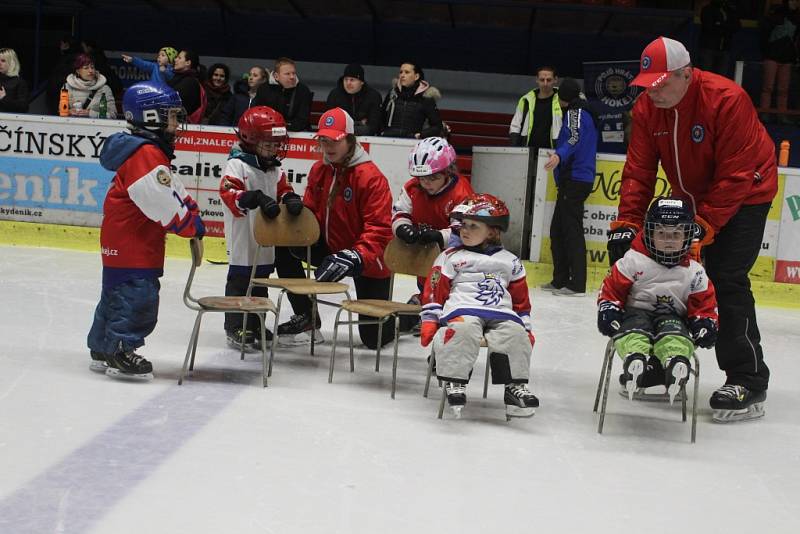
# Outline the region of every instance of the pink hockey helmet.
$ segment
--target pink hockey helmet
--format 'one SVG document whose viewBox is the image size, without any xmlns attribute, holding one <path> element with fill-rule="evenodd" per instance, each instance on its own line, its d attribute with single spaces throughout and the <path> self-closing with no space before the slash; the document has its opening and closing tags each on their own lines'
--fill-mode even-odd
<svg viewBox="0 0 800 534">
<path fill-rule="evenodd" d="M 414 177 L 427 176 L 444 171 L 456 161 L 456 153 L 454 149 L 445 139 L 438 137 L 430 137 L 422 140 L 413 148 L 409 155 L 409 174 Z"/>
</svg>

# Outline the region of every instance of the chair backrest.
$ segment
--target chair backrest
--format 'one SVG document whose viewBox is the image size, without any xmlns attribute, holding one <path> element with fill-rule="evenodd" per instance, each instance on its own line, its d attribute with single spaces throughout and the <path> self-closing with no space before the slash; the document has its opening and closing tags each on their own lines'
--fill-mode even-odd
<svg viewBox="0 0 800 534">
<path fill-rule="evenodd" d="M 315 216 L 306 206 L 298 216 L 291 216 L 283 206 L 278 216 L 273 219 L 268 219 L 259 210 L 254 230 L 254 236 L 257 243 L 262 246 L 291 246 L 295 247 L 310 246 L 318 241 L 320 234 L 319 224 Z"/>
<path fill-rule="evenodd" d="M 191 296 L 190 291 L 196 269 L 202 265 L 203 257 L 203 243 L 201 239 L 195 238 L 190 238 L 189 243 L 192 263 L 184 291 L 183 298 L 184 304 L 191 309 L 198 309 L 196 304 L 197 300 Z"/>
<path fill-rule="evenodd" d="M 423 277 L 427 277 L 436 259 L 441 251 L 436 243 L 431 243 L 423 245 L 419 244 L 408 244 L 398 238 L 395 237 L 388 245 L 384 253 L 384 260 L 388 268 L 394 273 L 399 273 Z"/>
</svg>

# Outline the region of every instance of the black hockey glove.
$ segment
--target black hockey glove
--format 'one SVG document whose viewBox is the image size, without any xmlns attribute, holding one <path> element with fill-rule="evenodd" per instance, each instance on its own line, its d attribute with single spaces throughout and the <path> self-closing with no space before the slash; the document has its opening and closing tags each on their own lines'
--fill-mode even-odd
<svg viewBox="0 0 800 534">
<path fill-rule="evenodd" d="M 609 237 L 607 246 L 609 257 L 609 265 L 612 266 L 618 260 L 623 257 L 630 247 L 637 231 L 633 226 L 628 226 L 623 224 L 607 232 Z"/>
<path fill-rule="evenodd" d="M 419 243 L 423 244 L 432 243 L 437 243 L 441 249 L 445 249 L 443 236 L 441 232 L 429 226 L 425 225 L 420 227 Z"/>
<path fill-rule="evenodd" d="M 403 224 L 396 229 L 396 234 L 398 238 L 409 244 L 416 243 L 420 238 L 420 232 L 419 228 L 415 225 L 407 224 Z"/>
<path fill-rule="evenodd" d="M 280 207 L 275 200 L 265 194 L 260 190 L 255 190 L 253 191 L 246 191 L 239 196 L 238 203 L 240 207 L 247 209 L 254 209 L 259 206 L 266 217 L 272 219 L 276 217 L 280 212 Z"/>
<path fill-rule="evenodd" d="M 717 338 L 718 329 L 716 324 L 711 318 L 695 318 L 690 320 L 689 326 L 695 345 L 704 348 L 710 348 L 714 346 Z"/>
<path fill-rule="evenodd" d="M 284 194 L 281 200 L 290 215 L 295 216 L 299 215 L 302 211 L 303 207 L 303 203 L 302 198 L 297 194 L 293 192 L 289 192 Z"/>
<path fill-rule="evenodd" d="M 319 267 L 315 271 L 316 280 L 322 282 L 337 282 L 347 276 L 355 277 L 361 274 L 363 263 L 360 255 L 354 250 L 348 249 L 344 249 L 336 253 L 326 256 Z"/>
<path fill-rule="evenodd" d="M 608 301 L 601 301 L 598 308 L 598 316 L 597 323 L 599 332 L 606 336 L 612 336 L 617 333 L 621 325 L 623 314 L 622 309 L 615 303 Z"/>
</svg>

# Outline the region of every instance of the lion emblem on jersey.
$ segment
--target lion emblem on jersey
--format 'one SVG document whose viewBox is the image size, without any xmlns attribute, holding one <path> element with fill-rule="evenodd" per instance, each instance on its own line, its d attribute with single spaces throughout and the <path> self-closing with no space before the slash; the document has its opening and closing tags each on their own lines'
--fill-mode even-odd
<svg viewBox="0 0 800 534">
<path fill-rule="evenodd" d="M 157 173 L 156 178 L 158 182 L 162 185 L 169 187 L 171 184 L 171 176 L 169 172 L 163 169 L 159 169 Z"/>
<path fill-rule="evenodd" d="M 505 290 L 499 278 L 494 274 L 486 274 L 483 280 L 477 283 L 479 291 L 476 299 L 478 300 L 487 306 L 494 306 L 500 303 L 505 293 Z"/>
</svg>

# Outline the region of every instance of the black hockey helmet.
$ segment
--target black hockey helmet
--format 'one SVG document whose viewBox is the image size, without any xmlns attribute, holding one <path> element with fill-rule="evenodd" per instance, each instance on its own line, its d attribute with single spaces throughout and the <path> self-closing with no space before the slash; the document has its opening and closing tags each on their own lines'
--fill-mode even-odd
<svg viewBox="0 0 800 534">
<path fill-rule="evenodd" d="M 696 227 L 692 208 L 685 200 L 674 197 L 660 197 L 655 199 L 648 210 L 645 220 L 644 244 L 648 251 L 657 262 L 668 267 L 678 265 L 688 252 L 696 233 Z"/>
</svg>

